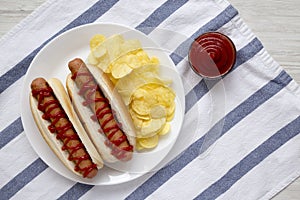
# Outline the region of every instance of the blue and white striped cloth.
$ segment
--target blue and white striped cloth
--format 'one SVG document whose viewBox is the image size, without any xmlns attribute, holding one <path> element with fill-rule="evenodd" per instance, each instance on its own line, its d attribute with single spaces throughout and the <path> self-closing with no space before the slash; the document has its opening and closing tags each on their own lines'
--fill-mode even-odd
<svg viewBox="0 0 300 200">
<path fill-rule="evenodd" d="M 81 1 L 59 0 L 49 0 L 14 28 L 0 40 L 0 104 L 1 108 L 0 131 L 0 199 L 153 199 L 269 199 L 300 175 L 300 168 L 300 97 L 300 87 L 268 54 L 261 43 L 249 29 L 241 19 L 236 9 L 224 0 L 154 0 L 145 2 L 132 0 L 89 0 Z M 141 30 L 168 51 L 183 79 L 186 98 L 185 120 L 178 140 L 166 159 L 172 161 L 164 167 L 127 183 L 110 186 L 92 186 L 73 182 L 57 174 L 44 163 L 33 150 L 24 133 L 20 116 L 20 107 L 25 105 L 20 100 L 20 93 L 25 73 L 35 55 L 51 40 L 68 29 L 84 24 L 95 22 L 117 23 Z M 209 31 L 219 31 L 229 36 L 237 47 L 237 60 L 233 70 L 220 81 L 204 81 L 189 69 L 187 61 L 187 51 L 191 41 L 200 34 Z M 177 36 L 168 35 L 162 36 L 160 30 L 176 32 Z"/>
</svg>

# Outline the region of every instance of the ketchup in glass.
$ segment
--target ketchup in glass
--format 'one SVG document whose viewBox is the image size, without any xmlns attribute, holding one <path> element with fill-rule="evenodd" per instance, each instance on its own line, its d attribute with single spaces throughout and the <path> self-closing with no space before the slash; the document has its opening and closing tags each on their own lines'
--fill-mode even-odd
<svg viewBox="0 0 300 200">
<path fill-rule="evenodd" d="M 236 50 L 234 45 L 230 38 L 221 33 L 217 32 L 208 32 L 201 35 L 195 39 L 190 48 L 188 58 L 189 56 L 189 62 L 192 69 L 199 75 L 205 78 L 217 78 L 222 76 L 229 72 L 235 63 L 236 57 Z"/>
</svg>

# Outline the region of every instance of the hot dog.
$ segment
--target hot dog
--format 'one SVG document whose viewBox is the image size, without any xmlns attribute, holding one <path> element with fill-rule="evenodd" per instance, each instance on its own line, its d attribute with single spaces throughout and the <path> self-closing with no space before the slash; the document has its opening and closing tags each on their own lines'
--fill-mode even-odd
<svg viewBox="0 0 300 200">
<path fill-rule="evenodd" d="M 86 65 L 81 59 L 77 58 L 68 63 L 68 66 L 71 72 L 67 79 L 67 88 L 75 109 L 80 117 L 91 139 L 101 155 L 104 161 L 110 162 L 123 161 L 127 161 L 131 159 L 135 144 L 135 129 L 127 109 L 119 94 L 118 94 L 109 78 L 100 70 L 97 67 Z"/>
<path fill-rule="evenodd" d="M 57 79 L 50 79 L 47 81 L 42 78 L 36 78 L 31 82 L 30 106 L 34 119 L 39 129 L 41 134 L 49 146 L 66 167 L 74 173 L 80 176 L 88 178 L 92 178 L 96 176 L 99 168 L 103 168 L 103 163 L 102 159 L 90 140 L 80 122 L 72 106 L 69 98 L 61 82 Z"/>
</svg>

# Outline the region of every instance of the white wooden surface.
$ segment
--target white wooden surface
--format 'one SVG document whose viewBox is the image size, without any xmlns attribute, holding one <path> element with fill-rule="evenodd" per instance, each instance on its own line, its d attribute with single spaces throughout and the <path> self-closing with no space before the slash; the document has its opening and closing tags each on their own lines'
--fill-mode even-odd
<svg viewBox="0 0 300 200">
<path fill-rule="evenodd" d="M 244 20 L 262 42 L 267 50 L 277 62 L 281 64 L 298 83 L 300 83 L 300 4 L 300 0 L 229 0 L 234 7 L 238 9 L 240 14 Z M 46 0 L 0 0 L 0 37 L 3 35 Z M 276 196 L 273 200 L 296 200 L 300 199 L 300 178 L 299 178 Z"/>
</svg>

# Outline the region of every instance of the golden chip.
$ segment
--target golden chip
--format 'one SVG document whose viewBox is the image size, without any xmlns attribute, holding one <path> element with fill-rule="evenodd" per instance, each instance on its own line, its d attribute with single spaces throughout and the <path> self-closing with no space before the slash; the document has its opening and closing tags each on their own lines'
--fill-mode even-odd
<svg viewBox="0 0 300 200">
<path fill-rule="evenodd" d="M 132 91 L 128 90 L 121 90 L 123 91 L 119 90 L 118 91 L 122 98 L 125 104 L 125 105 L 129 105 L 131 103 L 131 99 Z"/>
<path fill-rule="evenodd" d="M 93 36 L 90 41 L 90 47 L 91 51 L 93 50 L 101 43 L 105 40 L 105 36 L 100 34 L 97 34 Z"/>
<path fill-rule="evenodd" d="M 170 130 L 170 121 L 174 118 L 175 112 L 175 92 L 168 86 L 171 84 L 172 80 L 161 79 L 159 72 L 159 61 L 157 57 L 149 57 L 147 53 L 143 50 L 139 40 L 124 40 L 123 36 L 119 35 L 114 35 L 106 39 L 103 35 L 93 35 L 90 41 L 90 49 L 91 51 L 88 57 L 88 62 L 98 67 L 107 74 L 117 89 L 123 100 L 128 107 L 132 120 L 137 130 L 137 150 L 147 149 L 156 147 L 159 139 L 159 135 L 166 135 Z"/>
<path fill-rule="evenodd" d="M 151 120 L 151 116 L 149 115 L 137 115 L 137 118 L 145 121 Z"/>
<path fill-rule="evenodd" d="M 129 52 L 135 53 L 134 52 L 141 49 L 142 47 L 142 46 L 139 40 L 133 39 L 131 40 L 125 40 L 121 46 L 121 50 L 123 53 L 124 54 L 128 53 Z"/>
<path fill-rule="evenodd" d="M 132 98 L 133 100 L 138 99 L 144 99 L 148 92 L 149 91 L 142 89 L 144 88 L 140 88 L 136 90 L 135 90 L 133 94 L 132 93 Z"/>
<path fill-rule="evenodd" d="M 119 58 L 122 53 L 121 48 L 121 46 L 124 41 L 124 40 L 123 36 L 119 35 L 114 35 L 110 37 L 101 44 L 103 44 L 105 45 L 107 52 L 108 55 L 111 63 L 117 59 L 118 58 Z"/>
<path fill-rule="evenodd" d="M 168 108 L 167 106 L 167 120 L 168 122 L 172 120 L 174 116 L 175 112 L 175 105 L 176 107 L 174 100 L 169 106 Z"/>
<path fill-rule="evenodd" d="M 166 110 L 164 106 L 159 105 L 155 105 L 151 107 L 150 114 L 153 119 L 165 118 L 166 116 Z"/>
<path fill-rule="evenodd" d="M 93 56 L 96 58 L 100 58 L 104 56 L 107 52 L 107 51 L 104 45 L 100 45 L 96 47 L 95 48 L 92 52 Z"/>
<path fill-rule="evenodd" d="M 161 135 L 166 135 L 170 130 L 170 126 L 171 128 L 170 123 L 165 123 L 164 127 L 156 134 L 163 136 Z"/>
<path fill-rule="evenodd" d="M 166 122 L 166 118 L 161 118 L 159 119 L 151 119 L 150 121 L 144 122 L 143 123 L 142 127 L 140 131 L 140 136 L 143 137 L 147 137 L 151 136 L 161 130 L 164 125 Z"/>
<path fill-rule="evenodd" d="M 150 109 L 148 105 L 145 101 L 141 100 L 136 100 L 132 102 L 131 106 L 132 108 L 137 114 L 142 115 L 148 115 L 150 113 Z"/>
<path fill-rule="evenodd" d="M 141 150 L 146 149 L 142 146 L 141 146 L 139 142 L 136 142 L 136 147 L 135 145 L 136 150 L 141 151 Z"/>
<path fill-rule="evenodd" d="M 98 67 L 104 72 L 106 73 L 110 73 L 109 64 L 110 66 L 110 61 L 108 56 L 105 56 L 101 57 L 101 58 L 98 63 L 97 66 Z"/>
<path fill-rule="evenodd" d="M 143 125 L 144 120 L 142 120 L 138 118 L 137 117 L 137 116 L 133 114 L 132 116 L 131 114 L 131 117 L 136 128 L 137 129 L 141 129 Z"/>
<path fill-rule="evenodd" d="M 156 69 L 151 66 L 144 66 L 137 69 L 134 69 L 131 73 L 119 80 L 115 87 L 117 87 L 119 91 L 131 91 L 131 93 L 132 93 L 140 87 L 148 83 L 159 83 L 163 84 L 163 81 L 159 78 L 158 74 L 146 71 L 142 72 L 144 70 L 151 69 L 155 70 Z"/>
<path fill-rule="evenodd" d="M 173 120 L 175 113 L 175 109 L 173 113 L 167 115 L 166 121 L 169 122 Z"/>
<path fill-rule="evenodd" d="M 137 141 L 142 147 L 147 148 L 147 149 L 156 147 L 158 144 L 159 137 L 158 135 L 154 135 L 154 136 L 146 138 L 138 138 Z"/>
<path fill-rule="evenodd" d="M 88 63 L 92 65 L 96 65 L 100 62 L 99 61 L 91 52 L 88 56 Z"/>
<path fill-rule="evenodd" d="M 116 79 L 122 78 L 123 77 L 130 73 L 131 73 L 132 69 L 129 65 L 125 63 L 120 63 L 122 64 L 116 64 L 112 66 L 111 70 L 112 76 Z"/>
<path fill-rule="evenodd" d="M 141 61 L 139 60 L 137 56 L 133 54 L 130 54 L 126 56 L 125 55 L 124 62 L 128 63 L 129 66 L 134 69 L 137 68 L 141 67 L 142 65 Z"/>
</svg>

